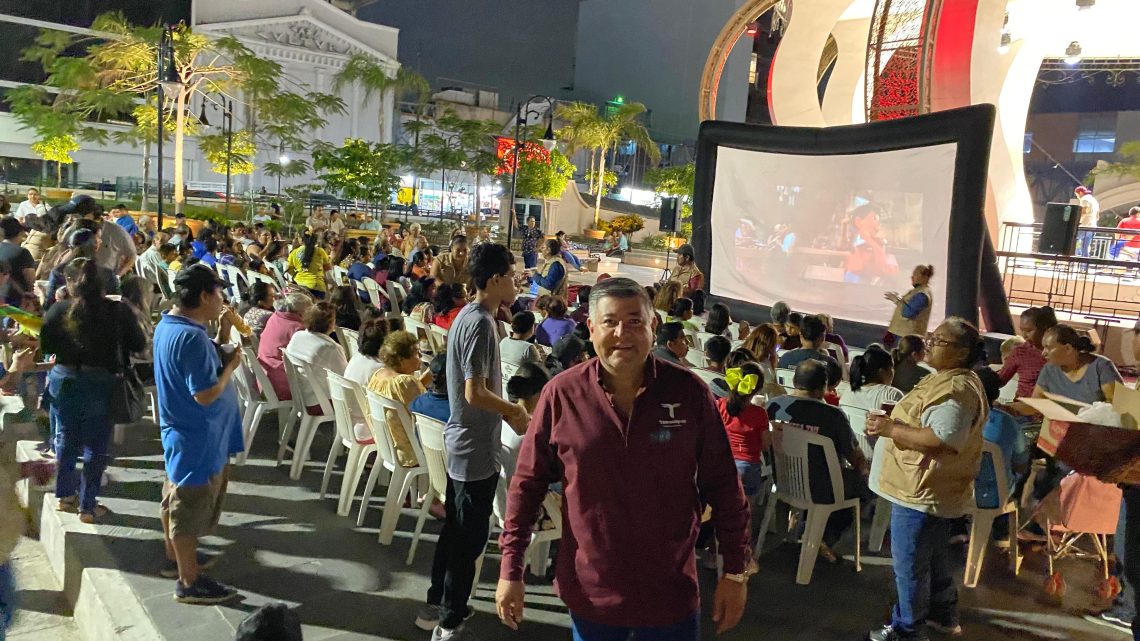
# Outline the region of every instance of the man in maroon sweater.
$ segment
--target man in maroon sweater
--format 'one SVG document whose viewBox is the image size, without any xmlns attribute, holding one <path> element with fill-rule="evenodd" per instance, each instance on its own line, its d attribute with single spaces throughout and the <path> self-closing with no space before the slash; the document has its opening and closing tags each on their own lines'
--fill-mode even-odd
<svg viewBox="0 0 1140 641">
<path fill-rule="evenodd" d="M 525 550 L 549 484 L 564 483 L 563 532 L 556 567 L 557 590 L 572 614 L 576 641 L 635 638 L 659 641 L 693 641 L 699 637 L 699 598 L 694 547 L 704 507 L 710 504 L 726 572 L 716 587 L 713 609 L 718 633 L 733 628 L 741 618 L 746 598 L 749 512 L 729 449 L 728 439 L 708 388 L 688 370 L 649 356 L 654 337 L 655 317 L 643 287 L 630 279 L 614 278 L 595 285 L 589 299 L 591 340 L 598 356 L 558 376 L 545 387 L 523 443 L 510 488 L 501 547 L 503 556 L 496 600 L 500 619 L 516 630 L 523 616 Z"/>
</svg>

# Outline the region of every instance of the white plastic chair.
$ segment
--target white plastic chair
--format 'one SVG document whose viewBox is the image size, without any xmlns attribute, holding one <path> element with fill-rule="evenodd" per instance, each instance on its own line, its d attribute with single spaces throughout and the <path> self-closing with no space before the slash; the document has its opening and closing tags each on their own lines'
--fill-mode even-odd
<svg viewBox="0 0 1140 641">
<path fill-rule="evenodd" d="M 445 443 L 443 433 L 444 423 L 422 414 L 413 413 L 415 423 L 424 457 L 423 461 L 428 471 L 429 489 L 421 507 L 406 560 L 406 565 L 412 565 L 422 531 L 434 499 L 445 501 L 448 477 L 446 467 Z"/>
<path fill-rule="evenodd" d="M 835 355 L 836 359 L 839 364 L 842 371 L 842 378 L 845 382 L 849 380 L 849 366 L 842 350 L 836 343 L 824 342 L 822 350 L 828 353 Z"/>
<path fill-rule="evenodd" d="M 368 294 L 370 303 L 379 310 L 383 310 L 383 298 L 379 284 L 373 278 L 365 276 L 360 281 Z"/>
<path fill-rule="evenodd" d="M 698 340 L 696 331 L 686 327 L 683 330 L 684 334 L 689 345 L 692 350 L 703 349 L 702 344 Z"/>
<path fill-rule="evenodd" d="M 971 588 L 976 587 L 983 567 L 986 551 L 990 544 L 990 537 L 994 520 L 1004 514 L 1010 514 L 1009 543 L 1011 567 L 1016 577 L 1020 568 L 1020 557 L 1017 538 L 1019 506 L 1016 500 L 1011 498 L 1011 491 L 1002 453 L 998 444 L 983 441 L 983 456 L 988 455 L 991 460 L 996 482 L 999 505 L 995 508 L 978 508 L 976 501 L 976 484 L 974 507 L 971 511 L 971 531 L 963 586 Z"/>
<path fill-rule="evenodd" d="M 706 369 L 693 367 L 689 370 L 698 376 L 702 381 L 711 386 L 714 380 L 724 377 L 720 374 Z"/>
<path fill-rule="evenodd" d="M 425 457 L 415 432 L 407 435 L 417 462 L 415 467 L 405 467 L 395 463 L 393 467 L 380 527 L 379 540 L 382 545 L 390 545 L 397 525 L 404 498 L 413 494 L 418 478 L 430 472 L 425 464 Z M 386 435 L 390 430 L 413 428 L 415 424 L 406 408 L 401 404 L 387 398 L 372 390 L 366 390 L 367 397 L 374 423 L 385 416 L 384 409 L 390 409 L 395 411 L 400 421 L 400 426 L 387 426 Z M 365 492 L 367 496 L 375 483 L 374 478 L 371 474 Z M 358 526 L 363 522 L 363 504 L 361 515 L 358 519 Z"/>
<path fill-rule="evenodd" d="M 696 368 L 706 368 L 708 363 L 707 358 L 703 350 L 699 348 L 694 348 L 689 350 L 688 354 L 686 355 L 686 359 Z"/>
<path fill-rule="evenodd" d="M 350 359 L 358 352 L 358 346 L 359 334 L 357 331 L 342 327 L 338 327 L 336 331 L 340 344 L 344 349 L 348 359 Z"/>
<path fill-rule="evenodd" d="M 782 502 L 794 508 L 808 511 L 796 578 L 796 584 L 809 585 L 828 518 L 835 510 L 854 509 L 856 571 L 861 571 L 861 558 L 860 503 L 858 498 L 844 499 L 845 494 L 840 462 L 830 439 L 784 423 L 772 422 L 772 446 L 776 484 L 775 500 L 769 500 L 766 518 L 769 522 L 777 502 Z M 813 503 L 809 467 L 809 446 L 817 446 L 823 449 L 835 502 L 828 504 Z M 764 531 L 756 545 L 762 547 Z"/>
<path fill-rule="evenodd" d="M 446 348 L 447 330 L 433 323 L 428 325 L 428 330 L 427 337 L 433 353 L 437 355 L 442 353 L 446 353 Z"/>
<path fill-rule="evenodd" d="M 331 271 L 331 278 L 333 283 L 338 286 L 348 285 L 348 270 L 339 266 L 334 266 Z"/>
<path fill-rule="evenodd" d="M 702 331 L 698 331 L 696 334 L 697 345 L 697 349 L 703 351 L 706 344 L 708 340 L 712 338 L 717 335 L 708 332 Z"/>
<path fill-rule="evenodd" d="M 378 451 L 377 443 L 374 437 L 368 441 L 362 442 L 357 440 L 354 429 L 356 417 L 364 418 L 352 386 L 353 382 L 331 371 L 326 370 L 337 432 L 337 436 L 330 451 L 322 480 L 320 496 L 325 497 L 334 461 L 339 455 L 342 449 L 347 449 L 347 457 L 338 501 L 337 514 L 346 517 L 350 512 L 352 500 L 363 475 L 364 465 L 369 455 Z"/>
<path fill-rule="evenodd" d="M 272 277 L 253 270 L 247 270 L 245 273 L 246 282 L 251 286 L 256 282 L 263 282 L 278 288 L 279 284 Z"/>
<path fill-rule="evenodd" d="M 537 523 L 532 533 L 523 568 L 529 566 L 534 574 L 541 576 L 545 575 L 549 562 L 550 543 L 562 537 L 562 517 L 560 502 L 548 493 L 542 505 L 546 514 L 544 521 Z M 500 481 L 497 487 L 493 507 L 493 514 L 500 529 L 504 527 L 507 509 L 507 499 L 512 476 L 516 468 L 523 437 L 519 435 L 504 421 L 501 428 Z M 541 528 L 547 523 L 551 527 Z"/>
<path fill-rule="evenodd" d="M 407 291 L 401 283 L 393 280 L 388 280 L 385 284 L 385 288 L 389 301 L 391 301 L 393 310 L 398 310 L 402 308 L 404 302 L 407 297 Z"/>
<path fill-rule="evenodd" d="M 785 388 L 792 388 L 793 386 L 794 370 L 786 368 L 776 368 L 776 378 L 778 383 Z"/>
<path fill-rule="evenodd" d="M 255 434 L 266 411 L 278 410 L 281 432 L 289 432 L 300 416 L 294 411 L 294 400 L 283 400 L 279 399 L 261 363 L 257 360 L 256 353 L 251 347 L 243 346 L 241 350 L 242 365 L 237 370 L 240 385 L 243 377 L 249 394 L 243 413 L 243 432 L 245 449 L 236 459 L 237 464 L 242 465 L 246 462 Z"/>
<path fill-rule="evenodd" d="M 266 268 L 270 273 L 275 281 L 279 289 L 283 290 L 287 288 L 290 280 L 282 270 L 277 265 L 270 261 L 266 261 L 264 264 Z"/>
<path fill-rule="evenodd" d="M 283 347 L 282 352 L 287 375 L 295 406 L 300 408 L 302 415 L 290 468 L 290 479 L 295 480 L 300 479 L 304 466 L 308 459 L 311 446 L 320 425 L 336 421 L 326 391 L 317 383 L 316 374 L 310 364 L 291 355 Z M 312 390 L 322 413 L 318 415 L 310 414 L 304 404 L 303 390 L 307 387 Z M 288 435 L 281 444 L 282 448 L 287 445 Z M 283 450 L 279 449 L 279 460 L 283 454 Z"/>
</svg>

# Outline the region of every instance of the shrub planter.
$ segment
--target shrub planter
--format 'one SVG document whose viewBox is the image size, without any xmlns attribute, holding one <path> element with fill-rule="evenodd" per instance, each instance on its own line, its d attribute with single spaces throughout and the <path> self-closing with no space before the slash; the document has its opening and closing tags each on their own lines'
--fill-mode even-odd
<svg viewBox="0 0 1140 641">
<path fill-rule="evenodd" d="M 606 232 L 600 230 L 590 229 L 585 229 L 583 232 L 584 235 L 589 238 L 595 240 L 601 240 L 605 238 Z"/>
</svg>

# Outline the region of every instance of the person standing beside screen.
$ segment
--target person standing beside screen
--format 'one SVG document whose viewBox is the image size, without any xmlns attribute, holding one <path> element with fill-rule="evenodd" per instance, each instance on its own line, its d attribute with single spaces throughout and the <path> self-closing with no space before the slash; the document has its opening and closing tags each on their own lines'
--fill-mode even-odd
<svg viewBox="0 0 1140 641">
<path fill-rule="evenodd" d="M 452 323 L 447 343 L 447 384 L 451 415 L 444 429 L 447 459 L 446 517 L 433 560 L 431 582 L 425 605 L 418 612 L 415 623 L 421 629 L 432 630 L 432 641 L 463 639 L 463 623 L 471 613 L 468 603 L 473 585 L 476 561 L 486 546 L 500 466 L 497 459 L 501 446 L 501 430 L 504 419 L 517 433 L 524 433 L 530 417 L 522 407 L 506 400 L 503 396 L 495 313 L 501 305 L 513 303 L 516 296 L 514 255 L 507 247 L 494 243 L 483 243 L 472 249 L 469 260 L 471 281 L 476 290 L 474 300 L 465 306 Z"/>
<path fill-rule="evenodd" d="M 926 336 L 933 303 L 933 296 L 928 284 L 934 274 L 934 267 L 930 265 L 920 265 L 915 267 L 912 273 L 912 289 L 902 296 L 895 292 L 887 292 L 883 297 L 897 305 L 887 331 L 889 344 L 893 345 L 899 337 L 910 335 Z"/>
<path fill-rule="evenodd" d="M 520 230 L 524 263 L 525 269 L 532 269 L 537 266 L 538 252 L 538 244 L 544 235 L 541 229 L 536 226 L 536 219 L 533 215 L 527 218 L 527 225 Z"/>
<path fill-rule="evenodd" d="M 712 606 L 718 634 L 734 628 L 740 620 L 747 597 L 749 542 L 749 514 L 725 430 L 712 396 L 693 374 L 650 355 L 653 333 L 653 310 L 643 287 L 629 278 L 612 278 L 596 284 L 591 293 L 590 337 L 598 356 L 552 379 L 541 394 L 530 429 L 526 431 L 511 484 L 500 548 L 503 552 L 496 602 L 499 618 L 511 629 L 518 630 L 524 615 L 523 566 L 529 541 L 550 484 L 564 484 L 563 533 L 555 569 L 557 592 L 571 613 L 574 639 L 584 641 L 639 639 L 643 640 L 696 641 L 700 633 L 700 600 L 695 561 L 695 543 L 705 505 L 710 505 L 725 572 L 717 584 Z"/>
</svg>

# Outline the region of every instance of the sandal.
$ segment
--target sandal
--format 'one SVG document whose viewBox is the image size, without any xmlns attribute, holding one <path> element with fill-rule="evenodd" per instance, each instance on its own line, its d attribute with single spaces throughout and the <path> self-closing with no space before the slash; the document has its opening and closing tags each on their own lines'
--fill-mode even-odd
<svg viewBox="0 0 1140 641">
<path fill-rule="evenodd" d="M 82 512 L 79 516 L 80 521 L 86 524 L 94 524 L 97 518 L 101 518 L 105 516 L 109 513 L 109 509 L 101 504 L 97 504 L 95 508 L 92 512 Z"/>
<path fill-rule="evenodd" d="M 78 508 L 79 500 L 78 495 L 72 495 L 74 496 L 58 499 L 57 502 L 57 511 L 68 513 L 76 513 L 80 510 Z"/>
<path fill-rule="evenodd" d="M 821 543 L 819 547 L 819 557 L 830 564 L 837 564 L 841 561 L 834 551 L 830 547 L 825 544 Z"/>
</svg>

